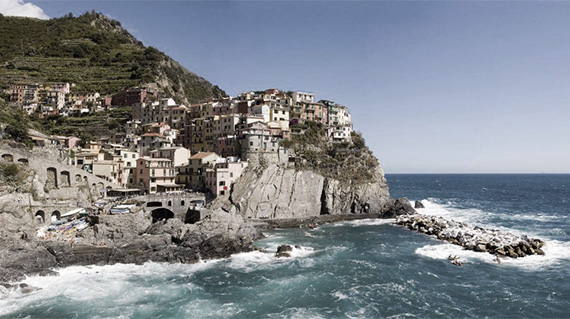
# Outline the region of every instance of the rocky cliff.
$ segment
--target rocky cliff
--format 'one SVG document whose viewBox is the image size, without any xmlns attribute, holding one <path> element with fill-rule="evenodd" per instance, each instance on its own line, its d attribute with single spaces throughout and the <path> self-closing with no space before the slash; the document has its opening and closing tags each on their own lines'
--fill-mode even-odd
<svg viewBox="0 0 570 319">
<path fill-rule="evenodd" d="M 271 219 L 308 218 L 322 215 L 371 214 L 386 215 L 393 207 L 393 201 L 389 194 L 389 190 L 382 170 L 380 166 L 375 169 L 373 178 L 367 181 L 358 182 L 347 180 L 340 180 L 324 176 L 311 170 L 299 170 L 274 163 L 264 167 L 250 167 L 233 186 L 230 196 L 229 201 L 245 219 Z"/>
</svg>

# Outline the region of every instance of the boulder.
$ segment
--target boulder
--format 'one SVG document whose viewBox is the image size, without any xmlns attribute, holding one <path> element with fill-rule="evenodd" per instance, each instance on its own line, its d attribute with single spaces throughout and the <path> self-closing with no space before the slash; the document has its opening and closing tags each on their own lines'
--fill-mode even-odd
<svg viewBox="0 0 570 319">
<path fill-rule="evenodd" d="M 279 258 L 284 257 L 291 257 L 291 253 L 293 249 L 293 247 L 289 245 L 282 245 L 278 247 L 277 250 L 275 257 Z"/>
<path fill-rule="evenodd" d="M 415 201 L 414 206 L 415 209 L 424 208 L 426 207 L 419 201 Z"/>
<path fill-rule="evenodd" d="M 408 199 L 404 197 L 405 198 L 399 198 L 395 200 L 389 210 L 383 213 L 381 217 L 384 218 L 391 218 L 396 217 L 402 215 L 411 215 L 416 213 L 415 209 L 412 206 Z"/>
</svg>

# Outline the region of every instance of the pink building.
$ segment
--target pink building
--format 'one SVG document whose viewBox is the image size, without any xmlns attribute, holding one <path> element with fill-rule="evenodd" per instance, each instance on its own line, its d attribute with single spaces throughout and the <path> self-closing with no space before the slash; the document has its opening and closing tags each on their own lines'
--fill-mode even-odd
<svg viewBox="0 0 570 319">
<path fill-rule="evenodd" d="M 165 192 L 178 190 L 182 189 L 182 186 L 175 184 L 175 170 L 172 164 L 171 160 L 163 158 L 156 158 L 142 157 L 137 160 L 137 178 L 139 187 L 143 188 L 150 194 L 160 192 Z"/>
<path fill-rule="evenodd" d="M 225 195 L 229 193 L 231 186 L 241 175 L 244 169 L 248 166 L 248 162 L 242 161 L 236 158 L 228 158 L 226 159 L 220 159 L 221 161 L 216 163 L 213 168 L 206 170 L 206 176 L 205 185 L 211 192 L 215 196 Z"/>
</svg>

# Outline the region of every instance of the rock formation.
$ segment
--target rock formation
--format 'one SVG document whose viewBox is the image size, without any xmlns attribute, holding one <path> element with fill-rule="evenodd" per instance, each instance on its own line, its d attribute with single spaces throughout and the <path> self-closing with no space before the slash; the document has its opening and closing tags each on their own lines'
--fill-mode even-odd
<svg viewBox="0 0 570 319">
<path fill-rule="evenodd" d="M 489 230 L 476 226 L 472 226 L 451 220 L 451 222 L 440 217 L 435 217 L 418 214 L 398 217 L 395 223 L 427 235 L 432 235 L 442 240 L 464 247 L 464 249 L 510 257 L 515 258 L 535 254 L 544 255 L 542 248 L 544 243 L 541 239 L 530 238 L 527 236 L 517 236 L 510 233 L 504 233 L 498 230 Z"/>
<path fill-rule="evenodd" d="M 260 236 L 259 232 L 252 226 L 243 222 L 241 216 L 229 213 L 222 210 L 212 211 L 196 224 L 185 224 L 180 220 L 174 218 L 152 224 L 152 216 L 142 211 L 133 214 L 113 215 L 102 215 L 92 221 L 94 224 L 92 228 L 83 231 L 75 244 L 68 241 L 40 241 L 33 235 L 24 240 L 13 242 L 1 241 L 0 248 L 0 282 L 6 282 L 22 278 L 24 274 L 40 274 L 51 275 L 55 273 L 46 269 L 76 265 L 131 263 L 141 264 L 148 261 L 193 263 L 201 259 L 222 258 L 235 253 L 253 250 L 253 241 Z"/>
<path fill-rule="evenodd" d="M 378 166 L 372 179 L 366 182 L 342 181 L 330 178 L 326 178 L 316 172 L 308 170 L 298 170 L 275 164 L 270 164 L 265 168 L 260 166 L 248 168 L 240 178 L 233 186 L 229 201 L 245 219 L 275 219 L 308 218 L 323 215 L 362 214 L 377 214 L 382 217 L 395 216 L 392 212 L 387 216 L 383 216 L 393 208 L 393 201 L 389 195 L 389 190 L 382 169 Z"/>
</svg>

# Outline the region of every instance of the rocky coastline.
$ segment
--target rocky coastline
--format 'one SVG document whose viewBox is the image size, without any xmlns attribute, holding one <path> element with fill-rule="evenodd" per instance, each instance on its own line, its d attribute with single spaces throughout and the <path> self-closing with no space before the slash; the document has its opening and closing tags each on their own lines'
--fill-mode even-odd
<svg viewBox="0 0 570 319">
<path fill-rule="evenodd" d="M 488 229 L 438 217 L 419 214 L 414 214 L 410 215 L 402 215 L 396 218 L 395 224 L 400 225 L 407 228 L 427 235 L 436 237 L 441 240 L 457 245 L 462 246 L 464 249 L 479 252 L 485 252 L 502 257 L 518 258 L 536 254 L 541 255 L 545 255 L 541 248 L 545 245 L 542 240 L 525 236 L 519 236 L 493 229 Z"/>
<path fill-rule="evenodd" d="M 0 245 L 0 283 L 6 287 L 14 285 L 9 283 L 21 280 L 28 275 L 39 275 L 43 276 L 58 275 L 53 269 L 75 265 L 103 265 L 121 263 L 141 264 L 149 261 L 173 263 L 194 263 L 201 260 L 225 258 L 237 253 L 255 250 L 254 241 L 263 237 L 262 230 L 277 228 L 286 228 L 371 218 L 383 218 L 405 213 L 402 207 L 409 211 L 412 205 L 402 206 L 401 199 L 392 201 L 391 209 L 385 213 L 320 215 L 306 218 L 262 219 L 244 220 L 235 210 L 227 211 L 221 209 L 211 210 L 205 209 L 204 217 L 194 224 L 187 224 L 176 218 L 153 223 L 151 214 L 142 209 L 132 214 L 94 216 L 91 220 L 91 226 L 77 234 L 76 242 L 45 240 L 41 240 L 33 235 L 18 239 L 4 240 Z"/>
<path fill-rule="evenodd" d="M 120 263 L 128 263 L 141 264 L 149 261 L 164 262 L 194 263 L 200 260 L 228 257 L 232 254 L 254 250 L 253 242 L 261 236 L 260 231 L 248 224 L 239 216 L 220 211 L 212 211 L 196 224 L 186 224 L 174 218 L 152 224 L 151 215 L 141 210 L 137 213 L 118 215 L 101 215 L 98 219 L 98 223 L 78 234 L 76 242 L 40 240 L 32 236 L 18 240 L 3 241 L 0 245 L 0 282 L 6 283 L 21 280 L 27 275 L 58 275 L 52 269 L 76 265 L 102 265 Z"/>
</svg>

